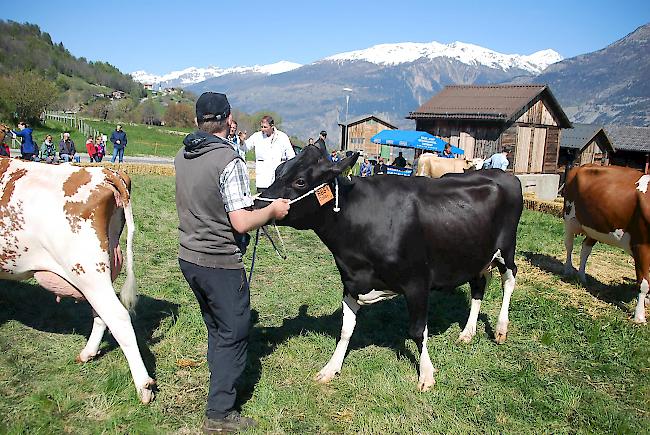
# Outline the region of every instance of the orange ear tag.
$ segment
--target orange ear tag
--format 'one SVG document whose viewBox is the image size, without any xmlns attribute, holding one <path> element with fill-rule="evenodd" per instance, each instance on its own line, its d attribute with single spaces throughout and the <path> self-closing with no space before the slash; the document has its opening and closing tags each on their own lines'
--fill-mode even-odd
<svg viewBox="0 0 650 435">
<path fill-rule="evenodd" d="M 319 203 L 321 206 L 333 199 L 333 195 L 331 189 L 329 185 L 326 185 L 316 190 L 315 193 Z"/>
</svg>

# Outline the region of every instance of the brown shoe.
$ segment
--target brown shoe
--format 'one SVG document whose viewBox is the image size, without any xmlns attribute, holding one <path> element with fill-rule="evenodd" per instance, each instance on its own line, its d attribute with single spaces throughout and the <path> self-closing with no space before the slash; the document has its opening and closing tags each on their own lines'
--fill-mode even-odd
<svg viewBox="0 0 650 435">
<path fill-rule="evenodd" d="M 257 423 L 251 418 L 241 416 L 239 412 L 233 411 L 225 417 L 220 419 L 205 418 L 202 429 L 205 434 L 216 434 L 231 433 L 255 427 Z"/>
</svg>

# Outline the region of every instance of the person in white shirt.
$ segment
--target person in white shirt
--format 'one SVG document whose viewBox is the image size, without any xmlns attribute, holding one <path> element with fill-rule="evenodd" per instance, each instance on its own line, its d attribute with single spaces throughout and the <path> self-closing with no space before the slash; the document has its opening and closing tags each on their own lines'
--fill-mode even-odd
<svg viewBox="0 0 650 435">
<path fill-rule="evenodd" d="M 251 135 L 250 138 L 246 138 L 245 132 L 241 132 L 237 135 L 241 141 L 240 148 L 246 151 L 253 149 L 255 150 L 256 168 L 256 186 L 258 193 L 269 187 L 274 181 L 276 168 L 283 162 L 295 157 L 295 152 L 287 135 L 274 127 L 274 122 L 271 116 L 266 115 L 261 119 L 260 126 L 261 130 Z"/>
<path fill-rule="evenodd" d="M 506 171 L 509 164 L 508 157 L 509 150 L 505 149 L 500 152 L 493 154 L 490 158 L 485 161 L 483 165 L 483 169 L 496 168 Z"/>
</svg>

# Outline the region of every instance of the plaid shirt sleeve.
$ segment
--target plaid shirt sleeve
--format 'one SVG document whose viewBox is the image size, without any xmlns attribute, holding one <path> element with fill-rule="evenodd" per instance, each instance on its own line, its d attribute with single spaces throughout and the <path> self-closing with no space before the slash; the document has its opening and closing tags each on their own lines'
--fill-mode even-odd
<svg viewBox="0 0 650 435">
<path fill-rule="evenodd" d="M 219 181 L 221 193 L 225 207 L 226 212 L 230 212 L 254 205 L 250 192 L 250 188 L 246 165 L 243 160 L 237 158 L 228 164 L 222 173 Z"/>
</svg>

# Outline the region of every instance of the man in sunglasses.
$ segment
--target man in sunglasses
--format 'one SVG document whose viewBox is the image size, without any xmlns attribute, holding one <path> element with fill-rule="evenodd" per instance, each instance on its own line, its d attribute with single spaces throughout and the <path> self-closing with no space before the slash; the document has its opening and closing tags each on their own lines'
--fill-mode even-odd
<svg viewBox="0 0 650 435">
<path fill-rule="evenodd" d="M 256 187 L 258 192 L 261 192 L 270 186 L 274 181 L 276 168 L 283 162 L 295 157 L 295 152 L 290 141 L 288 136 L 283 132 L 275 128 L 273 117 L 266 115 L 260 120 L 260 131 L 253 134 L 247 139 L 245 132 L 240 132 L 239 137 L 241 141 L 240 148 L 247 150 L 254 149 L 256 158 Z"/>
</svg>

